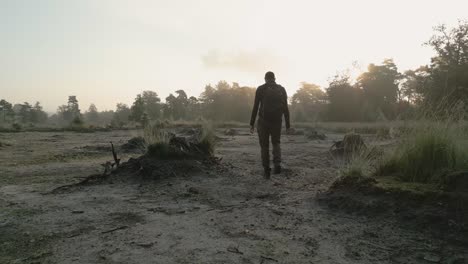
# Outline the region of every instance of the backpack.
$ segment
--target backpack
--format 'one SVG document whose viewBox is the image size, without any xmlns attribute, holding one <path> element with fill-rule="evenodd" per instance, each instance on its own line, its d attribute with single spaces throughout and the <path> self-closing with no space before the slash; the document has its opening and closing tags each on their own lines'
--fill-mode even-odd
<svg viewBox="0 0 468 264">
<path fill-rule="evenodd" d="M 282 116 L 284 111 L 283 101 L 285 96 L 283 90 L 281 86 L 274 84 L 270 84 L 265 87 L 263 96 L 262 101 L 263 106 L 262 108 L 263 112 L 262 116 L 264 120 L 269 121 L 278 121 L 282 120 Z"/>
</svg>

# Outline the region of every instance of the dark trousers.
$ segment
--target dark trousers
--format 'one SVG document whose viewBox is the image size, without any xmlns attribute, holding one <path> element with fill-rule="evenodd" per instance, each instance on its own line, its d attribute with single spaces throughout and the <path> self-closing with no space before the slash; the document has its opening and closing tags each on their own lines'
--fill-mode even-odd
<svg viewBox="0 0 468 264">
<path fill-rule="evenodd" d="M 262 165 L 266 169 L 270 169 L 270 163 L 269 146 L 270 136 L 273 149 L 273 162 L 275 166 L 280 166 L 281 162 L 281 150 L 280 146 L 281 128 L 282 126 L 281 121 L 277 122 L 266 122 L 265 120 L 259 119 L 257 124 L 257 128 L 261 150 Z"/>
</svg>

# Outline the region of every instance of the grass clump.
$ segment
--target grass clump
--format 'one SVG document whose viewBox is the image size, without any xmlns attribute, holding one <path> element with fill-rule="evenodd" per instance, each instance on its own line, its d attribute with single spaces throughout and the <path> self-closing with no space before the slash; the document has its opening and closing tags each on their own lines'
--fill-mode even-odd
<svg viewBox="0 0 468 264">
<path fill-rule="evenodd" d="M 205 122 L 202 126 L 202 129 L 199 141 L 199 144 L 202 151 L 203 152 L 211 156 L 212 155 L 214 154 L 216 143 L 216 137 L 213 126 L 209 123 Z"/>
<path fill-rule="evenodd" d="M 148 146 L 155 144 L 169 144 L 171 137 L 170 133 L 164 130 L 164 125 L 163 127 L 160 123 L 157 123 L 153 124 L 149 124 L 143 128 L 143 135 L 144 141 L 147 145 Z"/>
<path fill-rule="evenodd" d="M 444 123 L 432 122 L 417 127 L 412 130 L 405 139 L 400 142 L 394 150 L 381 160 L 377 167 L 376 175 L 394 175 L 404 181 L 426 183 L 440 181 L 443 176 L 448 173 L 459 170 L 468 170 L 468 150 L 459 126 L 453 123 Z"/>
<path fill-rule="evenodd" d="M 343 160 L 344 164 L 342 164 L 340 171 L 340 176 L 345 177 L 351 177 L 355 178 L 368 177 L 372 176 L 374 169 L 374 164 L 381 154 L 381 151 L 378 150 L 377 147 L 372 146 L 368 147 L 363 147 L 357 148 L 353 151 L 349 153 L 349 159 Z"/>
<path fill-rule="evenodd" d="M 158 122 L 153 124 L 149 124 L 143 128 L 143 137 L 144 141 L 143 141 L 146 146 L 147 152 L 150 156 L 155 157 L 161 159 L 167 159 L 179 157 L 180 153 L 178 153 L 175 149 L 170 146 L 171 135 L 166 131 L 164 129 L 165 126 Z"/>
</svg>

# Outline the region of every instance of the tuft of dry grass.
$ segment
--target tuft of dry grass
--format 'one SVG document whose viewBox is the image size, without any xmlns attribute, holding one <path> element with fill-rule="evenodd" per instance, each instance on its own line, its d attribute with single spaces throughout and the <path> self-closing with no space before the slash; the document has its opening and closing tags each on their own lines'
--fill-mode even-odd
<svg viewBox="0 0 468 264">
<path fill-rule="evenodd" d="M 212 124 L 208 122 L 204 122 L 202 126 L 202 132 L 199 139 L 201 148 L 203 152 L 209 154 L 209 155 L 213 155 L 215 150 L 216 144 L 216 138 L 214 129 Z"/>
<path fill-rule="evenodd" d="M 168 132 L 164 130 L 164 126 L 163 126 L 159 123 L 155 123 L 153 124 L 149 124 L 143 128 L 143 137 L 147 146 L 154 144 L 169 144 L 171 137 L 171 136 Z"/>
</svg>

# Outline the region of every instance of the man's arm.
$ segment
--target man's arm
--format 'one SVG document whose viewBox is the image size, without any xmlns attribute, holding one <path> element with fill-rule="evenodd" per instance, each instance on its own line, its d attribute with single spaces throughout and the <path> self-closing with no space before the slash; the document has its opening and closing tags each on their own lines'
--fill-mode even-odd
<svg viewBox="0 0 468 264">
<path fill-rule="evenodd" d="M 286 125 L 286 129 L 289 129 L 290 127 L 290 116 L 287 98 L 287 93 L 284 87 L 282 87 L 284 94 L 283 102 L 284 108 L 284 113 Z"/>
<path fill-rule="evenodd" d="M 258 110 L 260 102 L 260 95 L 259 88 L 257 88 L 255 96 L 254 104 L 251 116 L 250 123 L 251 128 L 254 127 L 255 122 L 258 112 Z"/>
</svg>

